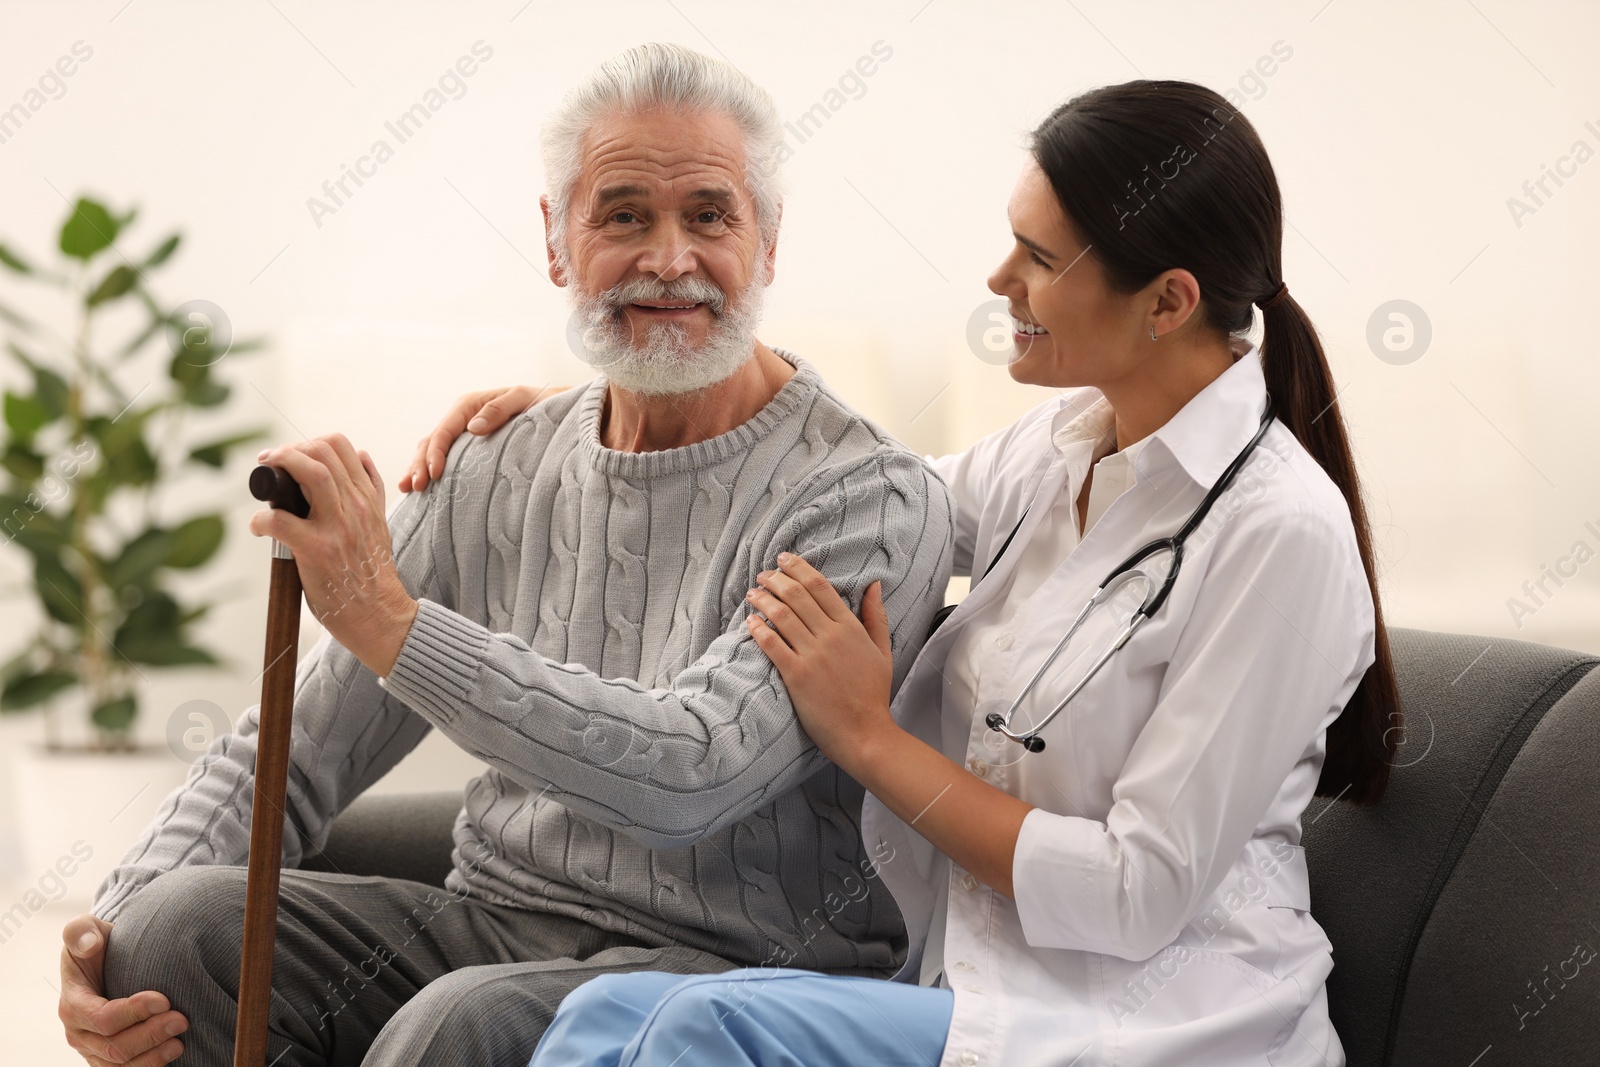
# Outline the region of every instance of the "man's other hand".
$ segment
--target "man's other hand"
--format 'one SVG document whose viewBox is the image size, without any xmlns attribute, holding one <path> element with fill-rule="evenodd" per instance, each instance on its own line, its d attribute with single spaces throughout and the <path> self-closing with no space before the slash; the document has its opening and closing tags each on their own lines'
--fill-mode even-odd
<svg viewBox="0 0 1600 1067">
<path fill-rule="evenodd" d="M 128 1065 L 135 1067 L 158 1067 L 177 1058 L 184 1048 L 177 1036 L 189 1027 L 184 1015 L 171 1009 L 166 996 L 154 991 L 142 991 L 124 999 L 106 1000 L 104 984 L 104 961 L 113 926 L 86 913 L 69 920 L 63 932 L 64 946 L 61 955 L 61 992 L 58 1014 L 64 1025 L 68 1043 L 93 1066 Z"/>
</svg>

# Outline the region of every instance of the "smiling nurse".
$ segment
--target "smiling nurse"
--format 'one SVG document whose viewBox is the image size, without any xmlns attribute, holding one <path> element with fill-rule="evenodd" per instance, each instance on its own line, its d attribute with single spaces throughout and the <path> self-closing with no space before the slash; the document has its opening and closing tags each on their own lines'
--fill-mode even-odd
<svg viewBox="0 0 1600 1067">
<path fill-rule="evenodd" d="M 1016 318 L 1014 379 L 1064 390 L 1009 427 L 935 463 L 957 506 L 956 572 L 974 576 L 973 590 L 930 638 L 891 705 L 889 645 L 879 590 L 869 588 L 859 618 L 806 561 L 785 554 L 750 593 L 749 633 L 779 668 L 808 736 L 868 791 L 861 831 L 904 915 L 912 948 L 897 983 L 774 968 L 692 978 L 652 973 L 600 977 L 567 998 L 533 1063 L 1140 1065 L 1344 1064 L 1324 995 L 1332 948 L 1311 914 L 1299 819 L 1314 792 L 1370 804 L 1383 795 L 1399 712 L 1364 511 L 1330 372 L 1314 329 L 1281 278 L 1282 207 L 1276 178 L 1253 126 L 1217 93 L 1185 81 L 1139 81 L 1092 90 L 1059 107 L 1036 129 L 1008 210 L 1015 246 L 989 279 Z M 1263 345 L 1247 343 L 1253 303 L 1263 309 Z M 1126 572 L 1118 564 L 1152 541 L 1163 542 Z M 1085 618 L 1083 608 L 1113 573 L 1120 575 Z"/>
</svg>

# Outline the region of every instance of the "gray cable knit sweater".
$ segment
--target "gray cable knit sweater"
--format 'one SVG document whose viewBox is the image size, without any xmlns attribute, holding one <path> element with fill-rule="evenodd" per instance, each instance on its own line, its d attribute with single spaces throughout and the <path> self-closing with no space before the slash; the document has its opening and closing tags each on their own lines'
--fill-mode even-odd
<svg viewBox="0 0 1600 1067">
<path fill-rule="evenodd" d="M 746 591 L 785 548 L 817 564 L 856 607 L 869 582 L 882 578 L 900 684 L 940 603 L 951 564 L 952 520 L 949 493 L 924 462 L 846 406 L 801 358 L 780 351 L 798 371 L 751 421 L 692 447 L 631 454 L 602 447 L 597 426 L 605 384 L 598 380 L 537 405 L 487 437 L 462 436 L 451 449 L 443 478 L 398 503 L 389 519 L 399 577 L 421 608 L 389 676 L 380 680 L 327 635 L 298 665 L 284 864 L 321 845 L 333 817 L 436 727 L 491 768 L 467 786 L 448 889 L 490 902 L 569 915 L 659 945 L 683 943 L 735 961 L 888 976 L 906 950 L 903 923 L 874 866 L 893 858 L 869 855 L 858 836 L 862 788 L 825 760 L 800 728 L 779 675 L 745 631 Z M 247 854 L 258 704 L 214 744 L 103 887 L 94 911 L 112 921 L 125 899 L 163 871 L 183 864 L 243 864 Z"/>
</svg>

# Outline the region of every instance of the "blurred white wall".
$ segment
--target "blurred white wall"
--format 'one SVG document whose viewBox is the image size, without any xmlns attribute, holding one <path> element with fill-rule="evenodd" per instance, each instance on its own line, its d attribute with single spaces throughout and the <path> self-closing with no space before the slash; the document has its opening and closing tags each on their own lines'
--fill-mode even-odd
<svg viewBox="0 0 1600 1067">
<path fill-rule="evenodd" d="M 142 209 L 127 246 L 139 251 L 179 227 L 188 242 L 157 285 L 172 302 L 202 297 L 226 308 L 238 333 L 270 335 L 271 350 L 223 361 L 239 398 L 221 423 L 271 423 L 280 442 L 340 430 L 372 453 L 391 490 L 416 441 L 458 393 L 493 383 L 579 380 L 587 369 L 565 351 L 566 302 L 544 277 L 537 125 L 561 93 L 605 57 L 644 39 L 674 40 L 726 57 L 770 89 L 788 119 L 820 102 L 837 107 L 789 162 L 782 246 L 763 339 L 811 358 L 856 406 L 921 451 L 958 449 L 1044 398 L 969 350 L 967 320 L 990 297 L 983 280 L 1009 242 L 1004 210 L 1030 125 L 1078 90 L 1141 76 L 1188 78 L 1237 93 L 1273 157 L 1287 203 L 1286 280 L 1322 330 L 1368 490 L 1384 568 L 1382 591 L 1391 623 L 1510 636 L 1600 651 L 1600 562 L 1583 568 L 1518 628 L 1506 603 L 1579 541 L 1600 548 L 1600 470 L 1592 455 L 1598 368 L 1588 308 L 1599 285 L 1600 162 L 1561 158 L 1600 150 L 1600 11 L 1588 3 L 1342 1 L 1233 4 L 908 0 L 790 5 L 686 1 L 324 4 L 277 0 L 225 4 L 110 0 L 104 3 L 0 4 L 0 109 L 13 105 L 78 41 L 93 55 L 0 146 L 0 238 L 35 253 L 49 249 L 69 199 L 83 191 Z M 243 455 L 227 496 L 233 528 L 223 562 L 194 585 L 231 595 L 204 635 L 236 662 L 232 670 L 153 674 L 142 730 L 159 741 L 173 708 L 200 697 L 235 712 L 257 699 L 269 546 L 248 534 Z M 1381 360 L 1367 342 L 1370 317 L 1389 300 L 1414 302 L 1432 325 L 1427 352 L 1405 364 Z M 477 44 L 475 73 L 403 144 L 387 128 Z M 456 787 L 471 765 L 437 737 L 386 788 Z M 331 214 L 307 206 L 382 139 L 394 150 Z M 1557 165 L 1569 174 L 1518 219 L 1507 203 Z M 30 618 L 24 600 L 4 606 L 1 656 Z M 0 582 L 24 579 L 24 557 L 0 547 Z M 864 55 L 875 71 L 829 96 Z M 129 386 L 162 370 L 154 358 L 131 369 Z M 0 290 L 26 305 L 26 292 L 4 276 Z"/>
</svg>

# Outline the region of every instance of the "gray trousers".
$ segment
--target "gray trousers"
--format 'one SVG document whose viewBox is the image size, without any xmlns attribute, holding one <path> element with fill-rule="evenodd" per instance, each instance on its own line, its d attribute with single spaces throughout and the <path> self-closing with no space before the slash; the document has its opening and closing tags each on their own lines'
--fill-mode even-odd
<svg viewBox="0 0 1600 1067">
<path fill-rule="evenodd" d="M 561 1001 L 573 988 L 600 974 L 652 970 L 688 975 L 726 971 L 738 965 L 688 947 L 658 947 L 569 918 L 494 905 L 405 880 L 286 870 L 282 874 L 272 989 L 268 1062 L 276 1067 L 335 1065 L 525 1067 Z M 230 1067 L 232 1055 L 246 873 L 239 867 L 188 866 L 161 875 L 133 897 L 119 913 L 109 940 L 105 973 L 108 996 L 123 997 L 147 988 L 162 992 L 189 1021 L 180 1067 Z"/>
</svg>

